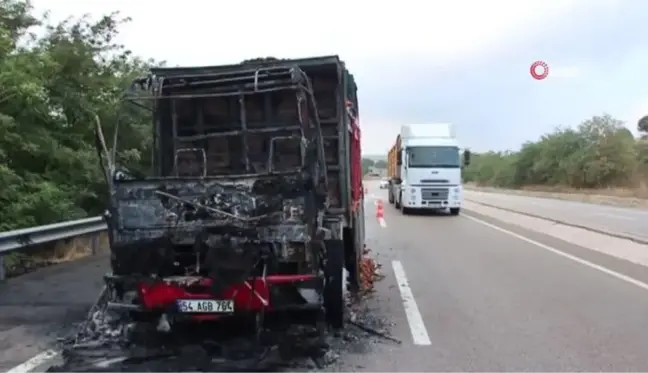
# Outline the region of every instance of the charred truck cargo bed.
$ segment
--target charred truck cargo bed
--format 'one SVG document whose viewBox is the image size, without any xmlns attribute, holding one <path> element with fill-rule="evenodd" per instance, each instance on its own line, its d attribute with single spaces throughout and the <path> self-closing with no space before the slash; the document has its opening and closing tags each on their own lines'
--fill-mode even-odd
<svg viewBox="0 0 648 373">
<path fill-rule="evenodd" d="M 324 310 L 328 321 L 336 327 L 342 326 L 344 310 L 343 287 L 358 288 L 358 268 L 364 245 L 364 219 L 361 171 L 360 135 L 355 81 L 337 56 L 294 60 L 260 59 L 229 66 L 152 69 L 149 75 L 134 82 L 127 98 L 153 112 L 153 169 L 149 177 L 136 177 L 113 167 L 109 172 L 111 199 L 107 218 L 110 229 L 112 274 L 107 279 L 114 292 L 113 304 L 142 312 L 174 318 L 216 318 L 224 315 L 296 309 Z M 343 268 L 348 270 L 348 284 L 344 284 Z"/>
</svg>

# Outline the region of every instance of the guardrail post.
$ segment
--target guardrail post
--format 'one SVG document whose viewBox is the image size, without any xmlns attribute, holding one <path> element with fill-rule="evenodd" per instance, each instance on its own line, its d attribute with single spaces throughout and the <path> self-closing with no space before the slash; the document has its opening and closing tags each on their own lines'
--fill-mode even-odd
<svg viewBox="0 0 648 373">
<path fill-rule="evenodd" d="M 92 255 L 96 255 L 96 254 L 98 250 L 99 241 L 98 239 L 98 235 L 93 235 L 91 239 L 91 249 Z"/>
<path fill-rule="evenodd" d="M 2 255 L 0 255 L 0 281 L 4 281 L 6 279 L 5 266 L 4 256 Z"/>
</svg>

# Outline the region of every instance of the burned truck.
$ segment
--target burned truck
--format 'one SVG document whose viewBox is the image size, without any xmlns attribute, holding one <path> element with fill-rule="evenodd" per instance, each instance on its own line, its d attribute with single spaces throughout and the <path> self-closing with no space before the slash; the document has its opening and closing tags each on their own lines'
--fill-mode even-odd
<svg viewBox="0 0 648 373">
<path fill-rule="evenodd" d="M 126 98 L 152 111 L 153 148 L 151 173 L 145 177 L 114 168 L 109 172 L 110 204 L 106 217 L 109 229 L 112 273 L 106 277 L 112 295 L 111 306 L 170 320 L 191 319 L 203 320 L 245 314 L 261 316 L 268 312 L 299 310 L 320 312 L 329 325 L 339 329 L 344 323 L 346 289 L 357 290 L 360 283 L 360 263 L 364 247 L 364 215 L 357 91 L 353 76 L 337 56 L 293 60 L 259 59 L 228 66 L 159 68 L 151 69 L 149 75 L 135 81 Z"/>
</svg>

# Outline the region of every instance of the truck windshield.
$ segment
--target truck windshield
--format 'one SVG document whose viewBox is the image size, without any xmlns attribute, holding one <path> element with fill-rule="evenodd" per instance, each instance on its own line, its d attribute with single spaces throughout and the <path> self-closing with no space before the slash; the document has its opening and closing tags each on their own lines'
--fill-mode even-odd
<svg viewBox="0 0 648 373">
<path fill-rule="evenodd" d="M 435 167 L 440 168 L 460 168 L 460 157 L 458 147 L 444 146 L 428 146 L 424 147 L 407 147 L 408 161 L 407 167 L 418 168 L 431 168 Z"/>
</svg>

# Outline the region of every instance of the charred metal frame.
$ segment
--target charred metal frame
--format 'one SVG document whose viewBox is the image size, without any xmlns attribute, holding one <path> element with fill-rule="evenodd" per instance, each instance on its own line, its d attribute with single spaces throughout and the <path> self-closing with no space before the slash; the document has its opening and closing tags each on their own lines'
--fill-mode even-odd
<svg viewBox="0 0 648 373">
<path fill-rule="evenodd" d="M 361 179 L 356 175 L 361 170 L 356 89 L 354 79 L 336 55 L 309 59 L 261 61 L 228 66 L 152 69 L 148 76 L 135 80 L 126 99 L 154 113 L 153 175 L 143 178 L 110 178 L 111 206 L 107 216 L 111 242 L 113 274 L 107 277 L 108 285 L 120 294 L 113 303 L 130 308 L 122 290 L 127 282 L 130 291 L 137 293 L 145 308 L 156 304 L 170 307 L 174 300 L 197 296 L 203 299 L 233 299 L 240 309 L 255 312 L 286 307 L 325 309 L 332 325 L 343 324 L 342 267 L 347 266 L 352 291 L 359 275 L 358 265 L 364 248 L 364 215 Z M 283 118 L 284 109 L 272 106 L 274 98 L 282 101 L 294 91 L 294 99 L 288 100 L 297 112 L 295 117 Z M 212 153 L 214 142 L 226 146 L 221 153 L 231 150 L 240 156 L 236 163 Z M 292 169 L 277 169 L 274 154 L 290 154 Z M 202 109 L 187 106 L 180 122 L 178 116 L 185 98 Z M 221 143 L 212 139 L 234 136 L 238 142 Z M 283 141 L 290 141 L 294 147 L 285 150 L 275 149 Z M 182 162 L 188 154 L 194 157 L 186 168 Z M 213 103 L 199 102 L 212 97 L 224 98 Z M 261 152 L 256 150 L 254 139 L 262 141 Z M 258 122 L 259 106 L 264 120 Z M 264 94 L 263 100 L 248 97 Z M 237 100 L 239 113 L 232 109 Z M 319 112 L 315 95 L 322 105 Z M 192 132 L 184 133 L 183 124 Z M 208 130 L 209 123 L 217 126 Z"/>
<path fill-rule="evenodd" d="M 299 260 L 295 273 L 317 273 L 320 269 L 319 261 L 325 240 L 339 237 L 339 229 L 326 224 L 324 217 L 327 207 L 327 173 L 322 134 L 310 80 L 300 68 L 294 65 L 279 66 L 240 68 L 230 71 L 189 74 L 150 75 L 134 82 L 127 100 L 152 102 L 156 129 L 155 141 L 156 169 L 153 176 L 143 179 L 117 180 L 113 182 L 111 213 L 109 223 L 114 257 L 125 258 L 112 262 L 115 275 L 160 275 L 165 264 L 143 260 L 164 248 L 174 246 L 208 246 L 207 254 L 222 251 L 214 248 L 214 240 L 227 240 L 229 249 L 243 248 L 256 254 L 252 259 L 231 259 L 239 262 L 241 277 L 230 282 L 241 281 L 253 271 L 282 271 L 276 268 L 259 267 L 261 262 Z M 240 130 L 180 137 L 174 108 L 176 99 L 237 96 L 240 104 Z M 298 126 L 248 128 L 244 101 L 247 96 L 284 90 L 295 92 Z M 242 135 L 245 172 L 240 174 L 209 175 L 207 171 L 205 149 L 175 149 L 177 141 L 199 140 L 232 135 Z M 252 172 L 247 145 L 247 135 L 256 132 L 279 132 L 290 129 L 299 131 L 299 135 L 272 137 L 265 172 Z M 289 170 L 276 170 L 273 158 L 276 143 L 286 139 L 299 140 L 301 158 L 300 167 Z M 160 108 L 168 100 L 172 116 L 173 166 L 164 165 Z M 196 152 L 203 162 L 200 176 L 178 176 L 178 153 Z M 204 258 L 208 266 L 218 266 L 215 261 L 223 262 L 229 254 L 223 252 L 219 258 Z M 301 248 L 289 247 L 300 242 Z M 169 254 L 163 249 L 163 258 Z"/>
<path fill-rule="evenodd" d="M 147 77 L 135 80 L 126 99 L 142 107 L 137 101 L 153 101 L 153 110 L 156 114 L 159 100 L 170 100 L 174 107 L 176 99 L 187 99 L 238 96 L 240 105 L 240 121 L 241 129 L 229 131 L 189 136 L 181 136 L 176 133 L 178 128 L 174 111 L 173 140 L 186 141 L 200 140 L 216 137 L 223 137 L 241 134 L 243 138 L 246 169 L 247 173 L 240 175 L 210 175 L 211 178 L 245 178 L 264 174 L 251 172 L 247 146 L 247 135 L 256 132 L 270 132 L 301 129 L 301 138 L 318 146 L 316 160 L 323 174 L 323 181 L 327 182 L 326 165 L 323 155 L 323 139 L 312 87 L 309 78 L 297 65 L 292 66 L 279 66 L 261 67 L 225 72 L 174 75 L 158 77 L 152 74 Z M 245 107 L 245 96 L 274 92 L 284 90 L 295 90 L 301 126 L 281 127 L 248 128 Z M 191 94 L 165 94 L 165 90 L 181 89 L 192 87 Z M 155 147 L 159 147 L 159 135 L 161 131 L 159 121 L 156 121 Z M 302 154 L 304 162 L 313 161 L 313 154 Z M 279 172 L 270 171 L 270 175 L 291 174 L 295 171 Z M 271 154 L 268 159 L 268 169 L 272 170 L 272 159 Z M 163 176 L 164 171 L 158 168 L 156 176 Z M 136 94 L 138 90 L 147 91 L 147 95 Z M 174 158 L 174 170 L 177 166 L 177 153 Z M 283 138 L 275 136 L 273 143 Z M 308 119 L 314 123 L 307 123 L 303 120 Z M 203 153 L 203 149 L 194 149 Z M 303 102 L 307 105 L 302 107 Z"/>
</svg>

